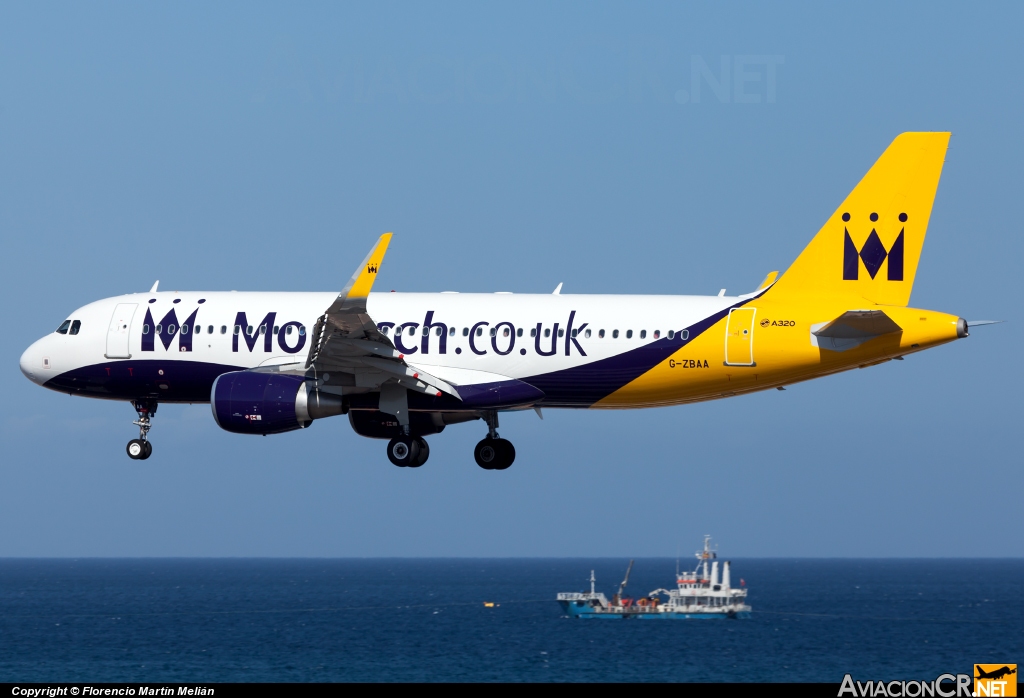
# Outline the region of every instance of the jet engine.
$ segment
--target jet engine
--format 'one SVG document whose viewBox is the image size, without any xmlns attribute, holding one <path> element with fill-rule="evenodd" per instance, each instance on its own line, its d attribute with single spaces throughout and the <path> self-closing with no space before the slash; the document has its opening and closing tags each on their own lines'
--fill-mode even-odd
<svg viewBox="0 0 1024 698">
<path fill-rule="evenodd" d="M 314 388 L 303 377 L 285 374 L 248 371 L 238 371 L 221 374 L 214 382 L 211 393 L 211 405 L 215 421 L 223 429 L 230 432 L 248 434 L 276 434 L 307 427 L 315 419 L 342 414 L 343 405 L 341 396 L 322 392 Z"/>
</svg>

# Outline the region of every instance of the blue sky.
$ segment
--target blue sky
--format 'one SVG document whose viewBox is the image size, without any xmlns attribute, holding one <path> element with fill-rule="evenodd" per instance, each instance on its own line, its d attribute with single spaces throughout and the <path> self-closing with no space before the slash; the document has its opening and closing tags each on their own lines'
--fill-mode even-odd
<svg viewBox="0 0 1024 698">
<path fill-rule="evenodd" d="M 363 4 L 4 4 L 0 10 L 0 275 L 5 332 L 0 336 L 0 556 L 672 556 L 713 533 L 725 554 L 740 556 L 1021 556 L 1021 317 L 1015 293 L 1023 250 L 1017 221 L 1022 154 L 1021 5 L 672 3 Z M 206 406 L 161 406 L 152 435 L 156 455 L 142 464 L 124 456 L 134 414 L 129 405 L 71 398 L 37 388 L 18 371 L 19 354 L 78 307 L 98 298 L 148 289 L 157 278 L 163 289 L 339 290 L 380 232 L 396 232 L 378 283 L 380 289 L 547 292 L 563 281 L 565 293 L 706 293 L 751 291 L 769 270 L 784 270 L 896 134 L 908 130 L 951 130 L 952 138 L 912 299 L 915 306 L 1008 323 L 978 330 L 970 339 L 885 365 L 758 395 L 684 407 L 624 412 L 533 412 L 503 417 L 502 434 L 516 443 L 518 462 L 505 473 L 482 472 L 471 460 L 482 426 L 458 425 L 431 439 L 431 460 L 416 472 L 392 467 L 382 442 L 357 437 L 344 419 L 325 420 L 302 432 L 257 439 L 221 433 Z"/>
</svg>

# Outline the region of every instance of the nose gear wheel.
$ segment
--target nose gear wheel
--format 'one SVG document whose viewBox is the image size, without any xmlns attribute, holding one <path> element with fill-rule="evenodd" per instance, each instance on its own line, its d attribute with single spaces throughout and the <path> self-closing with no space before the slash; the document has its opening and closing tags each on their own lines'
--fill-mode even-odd
<svg viewBox="0 0 1024 698">
<path fill-rule="evenodd" d="M 152 427 L 152 418 L 157 411 L 158 403 L 152 400 L 138 400 L 131 402 L 138 415 L 138 419 L 132 423 L 139 427 L 139 438 L 130 440 L 126 447 L 127 455 L 134 460 L 144 460 L 150 457 L 152 453 L 152 446 L 147 437 L 148 433 Z"/>
</svg>

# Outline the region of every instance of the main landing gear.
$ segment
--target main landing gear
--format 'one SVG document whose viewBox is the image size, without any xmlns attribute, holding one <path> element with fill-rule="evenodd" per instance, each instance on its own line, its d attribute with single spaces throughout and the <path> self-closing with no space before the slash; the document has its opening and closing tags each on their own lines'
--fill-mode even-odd
<svg viewBox="0 0 1024 698">
<path fill-rule="evenodd" d="M 387 452 L 389 460 L 398 467 L 420 467 L 426 462 L 429 456 L 429 446 L 423 437 L 413 437 L 404 435 L 392 439 L 388 445 Z"/>
<path fill-rule="evenodd" d="M 131 402 L 138 413 L 138 419 L 132 423 L 139 427 L 140 437 L 129 441 L 126 448 L 128 456 L 134 460 L 146 460 L 152 453 L 152 444 L 146 439 L 151 426 L 151 419 L 157 411 L 158 403 L 153 400 L 139 400 Z"/>
<path fill-rule="evenodd" d="M 511 442 L 498 436 L 497 430 L 498 424 L 498 418 L 495 410 L 484 414 L 488 425 L 488 435 L 475 446 L 474 453 L 475 460 L 480 467 L 487 470 L 504 470 L 511 466 L 515 459 L 515 449 Z"/>
</svg>

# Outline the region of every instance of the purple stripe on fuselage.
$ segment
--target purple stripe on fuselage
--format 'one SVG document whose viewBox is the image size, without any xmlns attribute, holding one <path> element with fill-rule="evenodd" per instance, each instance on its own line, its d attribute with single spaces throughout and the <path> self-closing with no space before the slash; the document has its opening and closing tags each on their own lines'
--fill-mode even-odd
<svg viewBox="0 0 1024 698">
<path fill-rule="evenodd" d="M 139 399 L 156 399 L 162 402 L 209 402 L 212 384 L 219 375 L 232 371 L 245 370 L 241 367 L 194 361 L 172 361 L 148 359 L 109 362 L 83 367 L 62 373 L 45 383 L 44 387 L 61 392 L 97 398 L 134 400 Z"/>
<path fill-rule="evenodd" d="M 747 299 L 722 310 L 686 328 L 689 337 L 684 341 L 680 332 L 672 339 L 664 338 L 618 355 L 584 365 L 550 373 L 525 378 L 522 380 L 538 388 L 546 395 L 540 405 L 556 407 L 587 407 L 603 399 L 666 360 L 730 313 L 731 309 L 744 305 L 754 299 Z"/>
</svg>

